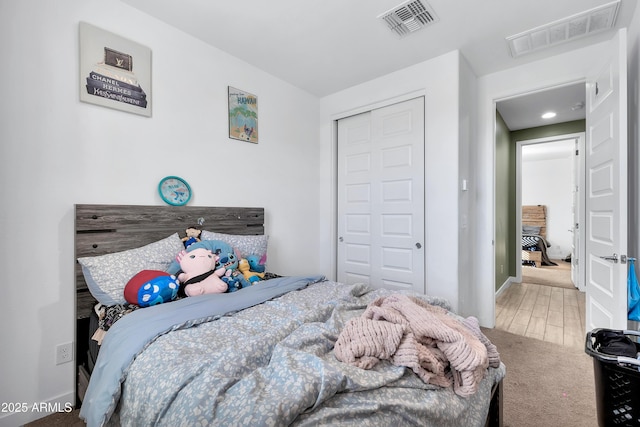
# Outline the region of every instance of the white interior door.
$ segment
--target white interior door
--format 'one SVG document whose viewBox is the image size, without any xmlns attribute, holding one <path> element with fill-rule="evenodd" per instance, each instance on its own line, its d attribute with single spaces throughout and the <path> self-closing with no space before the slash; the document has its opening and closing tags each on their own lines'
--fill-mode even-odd
<svg viewBox="0 0 640 427">
<path fill-rule="evenodd" d="M 622 29 L 615 36 L 608 51 L 610 55 L 602 60 L 587 81 L 586 188 L 586 286 L 586 330 L 597 328 L 627 329 L 626 281 L 627 225 L 627 175 L 626 156 L 627 152 L 626 43 L 626 30 Z"/>
<path fill-rule="evenodd" d="M 338 222 L 337 274 L 338 281 L 349 284 L 360 282 L 379 287 L 425 292 L 424 270 L 424 98 L 421 97 L 339 120 L 338 127 Z"/>
<path fill-rule="evenodd" d="M 575 139 L 575 152 L 573 170 L 572 193 L 573 224 L 572 229 L 573 236 L 571 256 L 571 278 L 574 285 L 582 292 L 586 291 L 586 286 L 584 276 L 584 239 L 585 221 L 584 214 L 585 210 L 584 205 L 585 174 L 584 169 L 585 136 L 583 134 Z"/>
<path fill-rule="evenodd" d="M 579 248 L 580 241 L 578 232 L 580 223 L 579 218 L 579 209 L 580 211 L 579 201 L 578 184 L 581 171 L 579 167 L 578 154 L 574 158 L 572 181 L 572 197 L 573 221 L 571 230 L 572 234 L 571 261 L 571 279 L 574 285 L 579 285 L 578 276 Z M 577 154 L 579 149 L 577 140 L 576 139 L 574 146 Z"/>
</svg>

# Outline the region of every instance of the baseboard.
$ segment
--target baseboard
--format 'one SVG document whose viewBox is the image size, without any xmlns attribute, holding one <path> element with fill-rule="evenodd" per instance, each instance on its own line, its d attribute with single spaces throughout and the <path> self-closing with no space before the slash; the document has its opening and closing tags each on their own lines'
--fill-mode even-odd
<svg viewBox="0 0 640 427">
<path fill-rule="evenodd" d="M 497 298 L 504 292 L 508 289 L 515 280 L 517 278 L 512 277 L 508 277 L 505 281 L 496 292 L 495 294 L 495 298 Z"/>
<path fill-rule="evenodd" d="M 46 401 L 40 402 L 12 402 L 13 407 L 1 408 L 9 412 L 1 413 L 0 420 L 0 427 L 10 427 L 21 426 L 57 412 L 70 412 L 74 409 L 75 395 L 74 391 Z"/>
</svg>

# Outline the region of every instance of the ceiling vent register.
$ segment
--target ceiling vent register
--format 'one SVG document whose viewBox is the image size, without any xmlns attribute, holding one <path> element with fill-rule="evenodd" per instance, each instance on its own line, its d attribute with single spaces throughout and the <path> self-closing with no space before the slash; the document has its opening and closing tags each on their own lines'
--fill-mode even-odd
<svg viewBox="0 0 640 427">
<path fill-rule="evenodd" d="M 619 7 L 620 0 L 609 3 L 568 17 L 506 38 L 511 54 L 515 58 L 542 49 L 604 31 L 614 27 Z"/>
<path fill-rule="evenodd" d="M 401 38 L 402 38 L 429 25 L 439 21 L 430 5 L 423 0 L 409 0 L 379 15 L 378 18 L 383 20 L 392 31 Z"/>
</svg>

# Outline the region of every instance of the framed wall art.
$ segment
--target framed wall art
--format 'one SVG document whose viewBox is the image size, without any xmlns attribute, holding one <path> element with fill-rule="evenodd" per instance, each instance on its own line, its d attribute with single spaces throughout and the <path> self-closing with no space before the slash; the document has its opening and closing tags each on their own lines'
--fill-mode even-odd
<svg viewBox="0 0 640 427">
<path fill-rule="evenodd" d="M 79 27 L 80 55 L 80 101 L 116 109 L 149 117 L 151 116 L 151 49 L 85 22 L 80 22 Z"/>
<path fill-rule="evenodd" d="M 229 86 L 228 91 L 229 136 L 229 138 L 246 141 L 254 143 L 258 143 L 258 101 L 257 96 Z"/>
</svg>

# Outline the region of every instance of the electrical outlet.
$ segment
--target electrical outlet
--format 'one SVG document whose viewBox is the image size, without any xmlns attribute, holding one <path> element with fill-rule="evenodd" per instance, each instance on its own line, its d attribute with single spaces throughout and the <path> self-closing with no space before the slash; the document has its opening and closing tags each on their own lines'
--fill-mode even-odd
<svg viewBox="0 0 640 427">
<path fill-rule="evenodd" d="M 73 343 L 68 343 L 64 344 L 56 345 L 56 364 L 58 365 L 70 362 L 73 360 Z"/>
</svg>

